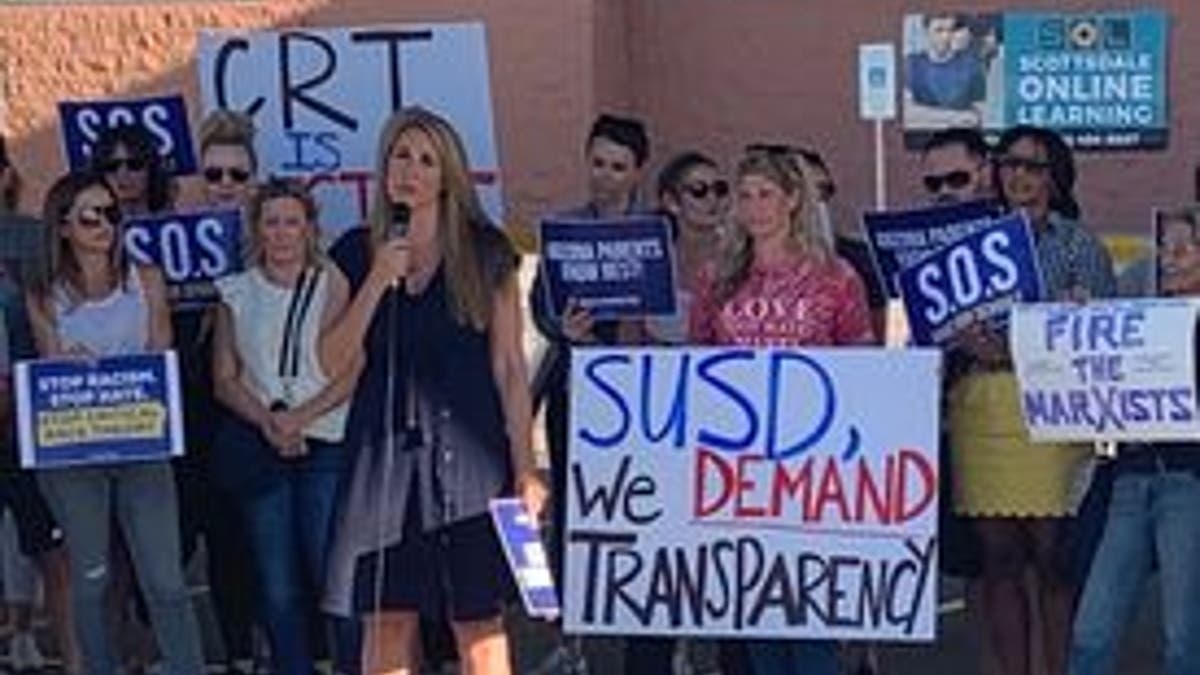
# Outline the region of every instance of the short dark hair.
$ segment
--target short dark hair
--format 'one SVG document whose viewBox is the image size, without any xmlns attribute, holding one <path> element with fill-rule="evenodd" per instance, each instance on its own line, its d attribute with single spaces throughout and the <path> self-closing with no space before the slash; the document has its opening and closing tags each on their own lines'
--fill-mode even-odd
<svg viewBox="0 0 1200 675">
<path fill-rule="evenodd" d="M 8 170 L 11 175 L 8 186 L 0 194 L 0 211 L 15 212 L 19 205 L 22 181 L 20 176 L 13 165 L 8 151 L 5 137 L 0 134 L 0 173 Z"/>
<path fill-rule="evenodd" d="M 665 195 L 678 196 L 683 179 L 693 168 L 703 166 L 717 168 L 716 162 L 709 156 L 697 151 L 689 150 L 676 155 L 664 165 L 657 175 L 656 186 L 656 193 L 660 200 Z"/>
<path fill-rule="evenodd" d="M 122 146 L 126 148 L 130 154 L 145 163 L 147 172 L 147 181 L 146 208 L 151 213 L 160 213 L 172 207 L 171 178 L 158 151 L 153 137 L 146 128 L 138 124 L 122 124 L 105 130 L 100 133 L 93 150 L 90 170 L 104 174 L 104 164 L 110 161 L 117 148 Z"/>
<path fill-rule="evenodd" d="M 944 12 L 935 12 L 924 15 L 923 20 L 923 25 L 927 28 L 931 26 L 933 21 L 937 20 L 948 19 L 952 20 L 956 29 L 962 27 L 965 22 L 962 14 L 958 13 Z"/>
<path fill-rule="evenodd" d="M 985 160 L 991 155 L 991 149 L 981 131 L 976 128 L 966 127 L 951 127 L 935 131 L 922 146 L 922 157 L 935 150 L 955 145 L 962 145 L 969 155 Z"/>
<path fill-rule="evenodd" d="M 598 116 L 591 127 L 585 147 L 589 149 L 597 138 L 605 139 L 630 150 L 634 156 L 638 167 L 643 166 L 649 157 L 650 148 L 649 139 L 643 123 L 636 118 L 620 116 L 605 113 Z"/>
<path fill-rule="evenodd" d="M 1054 189 L 1049 206 L 1050 210 L 1054 211 L 1067 218 L 1079 219 L 1081 211 L 1073 193 L 1077 175 L 1073 152 L 1062 136 L 1050 129 L 1023 124 L 1011 127 L 1002 133 L 996 145 L 996 155 L 1000 157 L 1007 153 L 1010 148 L 1019 141 L 1026 138 L 1030 139 L 1045 149 L 1049 168 L 1049 173 Z M 1000 192 L 1002 199 L 1006 199 L 1002 186 L 1002 182 L 997 179 L 994 184 L 1001 187 Z"/>
</svg>

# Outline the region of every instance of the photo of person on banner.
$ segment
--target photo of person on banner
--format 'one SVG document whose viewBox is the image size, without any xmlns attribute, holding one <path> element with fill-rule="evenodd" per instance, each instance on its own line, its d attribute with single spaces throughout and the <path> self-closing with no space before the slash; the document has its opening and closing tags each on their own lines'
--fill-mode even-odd
<svg viewBox="0 0 1200 675">
<path fill-rule="evenodd" d="M 1115 672 L 1121 637 L 1145 594 L 1146 582 L 1157 569 L 1161 591 L 1162 651 L 1163 674 L 1172 675 L 1200 672 L 1200 565 L 1200 528 L 1195 517 L 1200 511 L 1200 445 L 1193 441 L 1161 441 L 1121 444 L 1113 470 L 1113 483 L 1103 534 L 1083 588 L 1073 626 L 1068 675 L 1110 675 Z M 1200 247 L 1196 231 L 1196 207 L 1158 211 L 1155 218 L 1158 259 L 1158 284 L 1164 297 L 1200 298 Z M 1153 288 L 1130 288 L 1131 297 L 1153 296 Z M 1144 282 L 1151 282 L 1149 275 L 1143 275 Z"/>
<path fill-rule="evenodd" d="M 947 12 L 905 16 L 904 125 L 906 129 L 934 129 L 953 126 L 982 127 L 1000 114 L 1001 106 L 988 92 L 997 91 L 1001 70 L 999 35 L 999 14 L 969 15 Z"/>
<path fill-rule="evenodd" d="M 118 670 L 105 598 L 116 575 L 110 548 L 114 522 L 120 526 L 134 564 L 130 569 L 146 591 L 147 610 L 168 671 L 179 675 L 201 675 L 205 668 L 198 626 L 183 575 L 176 488 L 170 461 L 160 460 L 39 470 L 36 479 L 65 535 L 70 564 L 73 612 L 83 657 L 89 672 L 110 673 Z M 120 200 L 102 175 L 71 172 L 54 183 L 46 196 L 44 214 L 48 265 L 27 296 L 28 313 L 38 351 L 43 358 L 85 358 L 168 350 L 173 342 L 164 281 L 158 269 L 128 265 L 122 249 Z"/>
<path fill-rule="evenodd" d="M 694 344 L 758 346 L 827 346 L 871 344 L 875 340 L 864 285 L 848 263 L 836 256 L 820 230 L 815 180 L 809 167 L 782 153 L 760 151 L 747 153 L 737 165 L 733 227 L 727 254 L 703 271 L 701 292 L 690 315 L 689 337 Z M 749 660 L 755 673 L 804 673 L 814 675 L 836 675 L 838 668 L 837 644 L 832 641 L 753 641 L 748 647 Z M 764 301 L 767 306 L 783 308 L 776 317 L 769 311 L 767 317 L 746 309 Z"/>
<path fill-rule="evenodd" d="M 1095 510 L 1098 498 L 1086 499 L 1092 467 L 1091 446 L 1039 444 L 1029 442 L 1007 342 L 1001 335 L 980 332 L 971 340 L 972 363 L 950 392 L 949 426 L 956 514 L 974 519 L 982 553 L 982 591 L 989 638 L 1004 674 L 1024 675 L 1032 671 L 1033 655 L 1040 651 L 1031 644 L 1030 627 L 1035 606 L 1041 608 L 1043 630 L 1032 638 L 1041 642 L 1048 672 L 1064 673 L 1079 576 L 1085 567 L 1099 517 Z M 1003 133 L 995 149 L 995 186 L 1006 209 L 1024 211 L 1033 228 L 1044 289 L 1050 300 L 1083 301 L 1115 295 L 1115 279 L 1110 257 L 1098 238 L 1079 222 L 1080 209 L 1073 195 L 1076 174 L 1073 156 L 1065 142 L 1052 131 L 1020 125 Z M 1028 597 L 1024 581 L 1026 568 L 1033 567 L 1039 580 L 1037 597 Z"/>
</svg>

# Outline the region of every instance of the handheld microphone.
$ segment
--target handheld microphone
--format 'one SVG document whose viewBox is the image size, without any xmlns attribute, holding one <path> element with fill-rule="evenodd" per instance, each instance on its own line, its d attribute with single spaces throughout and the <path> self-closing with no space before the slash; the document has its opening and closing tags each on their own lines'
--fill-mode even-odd
<svg viewBox="0 0 1200 675">
<path fill-rule="evenodd" d="M 385 240 L 388 241 L 407 237 L 409 230 L 411 215 L 411 208 L 407 203 L 401 202 L 395 202 L 391 208 L 391 218 L 387 226 L 385 234 Z M 404 281 L 403 277 L 392 281 L 392 289 L 402 288 Z"/>
<path fill-rule="evenodd" d="M 388 225 L 386 233 L 386 239 L 390 241 L 394 239 L 406 237 L 408 234 L 411 216 L 411 207 L 407 204 L 403 202 L 399 202 L 392 205 L 391 210 L 391 219 Z"/>
</svg>

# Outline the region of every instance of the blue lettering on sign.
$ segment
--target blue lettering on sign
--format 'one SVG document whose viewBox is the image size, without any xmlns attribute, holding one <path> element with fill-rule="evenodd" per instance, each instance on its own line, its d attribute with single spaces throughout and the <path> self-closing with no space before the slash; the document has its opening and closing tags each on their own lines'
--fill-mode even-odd
<svg viewBox="0 0 1200 675">
<path fill-rule="evenodd" d="M 1139 348 L 1145 345 L 1144 327 L 1147 318 L 1144 309 L 1139 307 L 1107 306 L 1096 306 L 1087 308 L 1067 307 L 1055 308 L 1047 313 L 1045 331 L 1045 349 L 1049 352 L 1062 351 L 1085 352 L 1110 351 Z"/>
<path fill-rule="evenodd" d="M 1192 404 L 1194 393 L 1192 387 L 1140 388 L 1126 389 L 1113 385 L 1106 386 L 1094 385 L 1066 390 L 1031 390 L 1023 392 L 1025 417 L 1030 427 L 1050 427 L 1083 426 L 1099 432 L 1112 431 L 1125 431 L 1131 423 L 1189 422 L 1197 416 Z"/>
<path fill-rule="evenodd" d="M 683 354 L 669 369 L 655 367 L 666 362 L 660 355 L 646 354 L 636 361 L 628 354 L 606 354 L 590 358 L 577 385 L 593 392 L 597 404 L 608 411 L 579 418 L 577 437 L 594 448 L 607 449 L 641 443 L 660 444 L 666 439 L 673 448 L 703 447 L 726 453 L 756 452 L 777 461 L 802 455 L 828 439 L 837 417 L 838 399 L 834 378 L 816 358 L 799 352 L 782 350 L 769 352 L 764 369 L 755 368 L 765 354 L 747 349 L 727 349 L 704 355 Z M 811 401 L 816 412 L 812 419 L 797 419 L 795 408 L 787 406 L 796 399 L 785 396 L 790 381 L 793 394 L 803 380 L 806 409 Z M 853 458 L 862 442 L 857 429 L 850 425 L 842 453 L 846 462 Z M 670 391 L 665 416 L 653 406 L 663 385 Z M 756 390 L 746 390 L 747 372 L 758 373 Z M 697 400 L 707 401 L 704 411 L 695 410 Z M 666 377 L 656 388 L 655 377 Z M 790 427 L 786 436 L 780 429 L 785 425 Z M 705 395 L 715 395 L 717 404 Z"/>
</svg>

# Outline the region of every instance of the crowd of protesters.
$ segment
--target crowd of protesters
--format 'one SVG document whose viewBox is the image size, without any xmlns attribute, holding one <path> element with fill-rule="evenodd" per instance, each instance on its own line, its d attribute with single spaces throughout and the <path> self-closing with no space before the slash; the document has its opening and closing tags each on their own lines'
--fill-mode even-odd
<svg viewBox="0 0 1200 675">
<path fill-rule="evenodd" d="M 217 300 L 208 307 L 173 307 L 160 271 L 130 262 L 121 237 L 125 218 L 173 212 L 178 191 L 144 128 L 118 125 L 98 139 L 89 168 L 54 179 L 42 203 L 36 264 L 6 262 L 0 282 L 4 375 L 17 359 L 99 357 L 174 348 L 181 362 L 187 453 L 180 459 L 27 471 L 16 468 L 10 380 L 0 390 L 7 467 L 0 477 L 0 502 L 12 520 L 0 533 L 9 656 L 18 669 L 39 669 L 52 651 L 68 673 L 150 672 L 159 661 L 170 675 L 203 674 L 206 652 L 183 572 L 203 541 L 208 585 L 219 632 L 222 672 L 310 675 L 321 661 L 340 673 L 418 673 L 443 633 L 466 674 L 502 675 L 512 671 L 512 637 L 502 621 L 515 589 L 487 510 L 490 498 L 513 494 L 548 521 L 557 578 L 562 578 L 570 356 L 577 345 L 712 345 L 832 347 L 882 343 L 887 298 L 854 223 L 834 222 L 835 170 L 815 148 L 756 142 L 728 160 L 691 149 L 656 162 L 642 121 L 608 114 L 595 119 L 581 151 L 589 179 L 586 200 L 561 214 L 613 223 L 628 214 L 661 213 L 671 222 L 678 282 L 675 316 L 600 321 L 575 302 L 556 315 L 539 274 L 529 295 L 535 327 L 550 344 L 535 381 L 525 361 L 518 254 L 477 198 L 462 140 L 446 119 L 418 107 L 397 111 L 380 132 L 372 209 L 368 221 L 322 250 L 320 208 L 302 181 L 262 176 L 251 120 L 238 113 L 215 111 L 199 128 L 203 206 L 239 209 L 244 219 L 244 270 L 216 281 Z M 1162 577 L 1166 673 L 1200 673 L 1195 610 L 1200 606 L 1200 531 L 1187 509 L 1200 506 L 1200 455 L 1186 443 L 1124 447 L 1117 462 L 1099 462 L 1090 446 L 1045 447 L 1027 439 L 1007 338 L 982 323 L 963 330 L 945 355 L 942 556 L 945 573 L 969 577 L 973 604 L 1001 673 L 1114 673 L 1120 634 L 1152 569 Z M 931 204 L 987 199 L 1028 215 L 1048 299 L 1081 302 L 1117 295 L 1116 270 L 1078 199 L 1073 151 L 1051 130 L 1016 126 L 990 146 L 975 129 L 953 128 L 933 134 L 921 153 L 921 184 Z M 873 657 L 856 662 L 833 640 L 720 640 L 719 661 L 723 673 L 826 675 L 875 666 Z M 1195 221 L 1181 212 L 1162 291 L 1176 296 L 1200 293 Z M 685 645 L 660 637 L 625 640 L 625 673 L 671 673 L 686 657 Z M 22 178 L 0 143 L 0 213 L 16 211 Z M 534 402 L 544 392 L 549 471 L 545 480 L 533 455 Z M 39 585 L 53 630 L 40 645 L 31 628 Z M 790 308 L 785 322 L 738 309 L 764 300 Z M 270 663 L 257 663 L 256 635 L 264 636 Z"/>
</svg>

